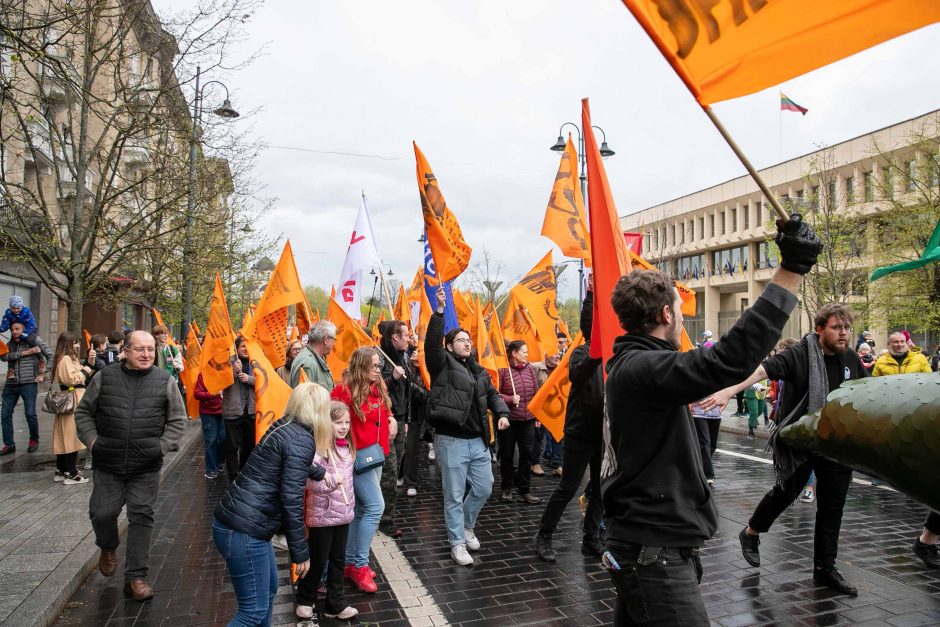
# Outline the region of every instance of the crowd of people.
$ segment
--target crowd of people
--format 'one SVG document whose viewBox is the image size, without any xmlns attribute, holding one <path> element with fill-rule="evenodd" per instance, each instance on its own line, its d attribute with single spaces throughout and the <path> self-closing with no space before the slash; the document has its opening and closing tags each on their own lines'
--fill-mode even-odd
<svg viewBox="0 0 940 627">
<path fill-rule="evenodd" d="M 567 352 L 567 336 L 559 334 L 559 353 L 530 364 L 526 342 L 515 340 L 506 346 L 509 365 L 493 378 L 477 361 L 468 330 L 444 327 L 445 293 L 440 289 L 426 332 L 424 358 L 431 386 L 420 375 L 416 336 L 405 321 L 383 321 L 378 345 L 355 350 L 344 373 L 332 373 L 326 359 L 336 343 L 337 326 L 325 320 L 313 324 L 304 340 L 290 342 L 278 376 L 293 389 L 284 412 L 259 438 L 255 432 L 255 367 L 241 338 L 235 340 L 231 383 L 218 394 L 209 393 L 201 375 L 194 381 L 204 441 L 205 479 L 215 482 L 224 472 L 229 487 L 215 511 L 211 537 L 228 567 L 238 604 L 232 625 L 269 625 L 278 585 L 276 549 L 288 550 L 297 585 L 296 616 L 351 618 L 358 613 L 346 600 L 346 581 L 367 594 L 379 591 L 369 554 L 376 532 L 401 538 L 397 499 L 417 497 L 419 466 L 435 462 L 441 483 L 444 528 L 454 563 L 469 567 L 481 545 L 475 526 L 499 479 L 498 500 L 544 507 L 532 548 L 537 559 L 553 563 L 558 557 L 552 537 L 570 502 L 583 490 L 582 555 L 601 559 L 617 589 L 616 624 L 679 620 L 699 625 L 709 622 L 698 588 L 703 572 L 699 551 L 717 530 L 714 456 L 723 408 L 742 392 L 752 435 L 761 416 L 774 426 L 770 440 L 776 481 L 738 535 L 744 560 L 760 567 L 760 536 L 793 501 L 814 492 L 817 507 L 812 578 L 848 596 L 858 593 L 836 567 L 841 519 L 853 471 L 832 459 L 791 449 L 776 436 L 779 428 L 822 406 L 828 393 L 850 379 L 936 371 L 940 364 L 940 346 L 929 360 L 903 331 L 889 334 L 888 347 L 876 355 L 873 337 L 865 330 L 851 349 L 853 314 L 845 304 L 826 304 L 815 314 L 814 331 L 799 339 L 778 340 L 795 304 L 802 276 L 815 264 L 819 240 L 797 216 L 777 226 L 782 262 L 764 293 L 717 342 L 708 331 L 698 349 L 679 353 L 682 326 L 681 299 L 669 276 L 657 271 L 635 271 L 620 278 L 610 299 L 625 334 L 616 339 L 607 367 L 591 353 L 594 294 L 590 283 L 579 320 L 584 343 L 573 349 L 567 363 L 570 389 L 561 443 L 543 428 L 527 406 Z M 38 444 L 37 389 L 49 365 L 52 388 L 43 406 L 53 411 L 54 480 L 70 486 L 89 482 L 77 460 L 83 450 L 94 480 L 89 506 L 103 576 L 117 572 L 118 516 L 127 507 L 126 592 L 138 601 L 154 597 L 147 579 L 154 508 L 163 456 L 177 445 L 187 418 L 179 378 L 186 365 L 167 328 L 92 336 L 84 360 L 78 336 L 61 332 L 52 352 L 12 303 L 4 319 L 12 334 L 6 355 L 10 373 L 3 391 L 3 455 L 15 451 L 11 425 L 12 407 L 23 398 L 32 452 Z M 937 546 L 940 516 L 931 512 L 912 550 L 930 568 L 940 568 Z M 533 476 L 548 472 L 561 477 L 546 503 L 532 492 Z"/>
</svg>

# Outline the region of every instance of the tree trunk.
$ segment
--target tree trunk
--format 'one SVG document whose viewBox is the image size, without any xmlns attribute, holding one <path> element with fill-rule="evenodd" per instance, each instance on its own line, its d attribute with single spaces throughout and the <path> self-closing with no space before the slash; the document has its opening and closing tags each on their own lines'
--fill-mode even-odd
<svg viewBox="0 0 940 627">
<path fill-rule="evenodd" d="M 67 294 L 68 293 L 67 307 L 68 311 L 66 328 L 59 331 L 69 330 L 81 336 L 83 328 L 82 322 L 84 301 L 82 279 L 79 277 L 69 279 Z"/>
</svg>

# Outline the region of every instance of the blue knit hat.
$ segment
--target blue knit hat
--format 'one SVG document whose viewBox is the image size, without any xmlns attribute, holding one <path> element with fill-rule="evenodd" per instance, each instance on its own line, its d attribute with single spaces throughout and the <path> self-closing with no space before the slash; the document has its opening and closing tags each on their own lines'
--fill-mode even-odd
<svg viewBox="0 0 940 627">
<path fill-rule="evenodd" d="M 23 296 L 15 295 L 10 297 L 9 306 L 11 308 L 20 308 L 24 307 L 24 301 L 22 297 Z"/>
</svg>

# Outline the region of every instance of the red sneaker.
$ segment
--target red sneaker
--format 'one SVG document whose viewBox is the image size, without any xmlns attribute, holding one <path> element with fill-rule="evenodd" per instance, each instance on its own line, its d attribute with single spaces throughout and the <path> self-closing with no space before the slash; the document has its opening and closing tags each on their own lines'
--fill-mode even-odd
<svg viewBox="0 0 940 627">
<path fill-rule="evenodd" d="M 34 440 L 30 439 L 29 442 L 27 452 L 31 452 L 29 453 L 35 452 L 38 448 L 39 444 L 39 440 Z"/>
<path fill-rule="evenodd" d="M 346 564 L 344 568 L 343 576 L 348 579 L 352 579 L 352 573 L 358 568 L 353 564 Z M 377 574 L 375 571 L 368 567 L 368 565 L 364 567 L 369 571 L 370 576 L 374 578 Z"/>
<path fill-rule="evenodd" d="M 374 581 L 370 570 L 367 566 L 354 569 L 350 577 L 352 581 L 362 592 L 373 593 L 377 592 L 377 586 Z"/>
</svg>

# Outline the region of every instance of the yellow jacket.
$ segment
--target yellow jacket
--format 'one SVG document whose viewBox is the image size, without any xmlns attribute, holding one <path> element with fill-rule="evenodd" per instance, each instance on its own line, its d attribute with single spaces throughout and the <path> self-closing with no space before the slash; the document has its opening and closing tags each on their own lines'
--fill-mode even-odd
<svg viewBox="0 0 940 627">
<path fill-rule="evenodd" d="M 872 376 L 880 376 L 922 372 L 929 373 L 931 372 L 929 361 L 922 353 L 910 350 L 900 365 L 890 353 L 883 355 L 876 360 L 872 370 Z"/>
</svg>

